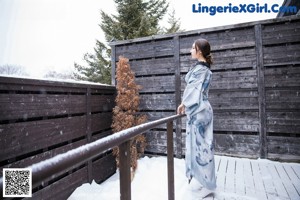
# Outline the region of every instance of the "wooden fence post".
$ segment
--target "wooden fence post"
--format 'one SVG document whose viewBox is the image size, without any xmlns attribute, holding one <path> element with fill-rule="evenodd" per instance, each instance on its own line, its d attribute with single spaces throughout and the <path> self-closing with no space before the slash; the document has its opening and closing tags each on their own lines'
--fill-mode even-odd
<svg viewBox="0 0 300 200">
<path fill-rule="evenodd" d="M 175 77 L 175 89 L 176 87 L 175 94 L 175 106 L 176 104 L 175 113 L 177 108 L 180 105 L 181 101 L 181 89 L 180 91 L 181 86 L 180 67 L 180 45 L 179 36 L 177 35 L 178 36 L 174 36 L 173 41 L 174 39 L 174 57 Z M 176 144 L 176 156 L 177 158 L 181 158 L 182 156 L 182 146 L 181 119 L 177 119 L 176 122 L 176 140 L 175 138 Z"/>
<path fill-rule="evenodd" d="M 93 142 L 92 141 L 91 124 L 91 89 L 88 85 L 86 91 L 86 125 L 87 143 Z M 92 160 L 90 160 L 87 162 L 88 172 L 88 182 L 91 183 L 93 179 L 92 175 L 93 173 Z"/>
<path fill-rule="evenodd" d="M 259 123 L 260 149 L 260 158 L 266 158 L 267 156 L 267 148 L 266 127 L 266 107 L 265 90 L 264 71 L 263 54 L 262 33 L 262 29 L 261 24 L 257 24 L 256 26 L 255 24 L 255 33 L 256 51 L 257 65 L 257 69 L 258 93 L 259 113 L 259 117 L 260 123 Z"/>
<path fill-rule="evenodd" d="M 115 86 L 116 86 L 115 71 L 116 73 L 116 53 L 115 49 L 116 51 L 115 45 L 111 45 L 111 84 Z"/>
<path fill-rule="evenodd" d="M 174 190 L 174 158 L 173 139 L 173 121 L 169 121 L 167 124 L 167 159 L 168 165 L 167 163 L 168 169 L 168 198 L 169 200 L 173 200 L 175 199 Z"/>
<path fill-rule="evenodd" d="M 119 161 L 120 181 L 120 200 L 131 200 L 131 177 L 130 154 L 130 140 L 128 140 L 120 145 L 119 148 Z"/>
</svg>

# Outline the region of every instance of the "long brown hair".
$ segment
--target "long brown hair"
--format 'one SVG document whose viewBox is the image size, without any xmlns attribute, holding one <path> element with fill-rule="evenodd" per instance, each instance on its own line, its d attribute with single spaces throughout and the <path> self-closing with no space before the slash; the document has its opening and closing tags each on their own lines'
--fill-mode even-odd
<svg viewBox="0 0 300 200">
<path fill-rule="evenodd" d="M 200 38 L 195 41 L 195 45 L 196 51 L 200 50 L 201 51 L 203 56 L 206 60 L 206 61 L 209 65 L 213 64 L 213 59 L 211 53 L 211 48 L 209 43 L 206 39 Z"/>
</svg>

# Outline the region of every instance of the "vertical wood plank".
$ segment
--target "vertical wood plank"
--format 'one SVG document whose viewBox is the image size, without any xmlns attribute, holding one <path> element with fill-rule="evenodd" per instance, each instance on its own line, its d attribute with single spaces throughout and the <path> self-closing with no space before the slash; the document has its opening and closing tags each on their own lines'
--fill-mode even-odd
<svg viewBox="0 0 300 200">
<path fill-rule="evenodd" d="M 255 185 L 254 181 L 255 181 L 253 178 L 253 173 L 252 166 L 250 160 L 246 159 L 244 161 L 243 159 L 244 169 L 245 182 L 246 196 L 249 197 L 253 197 L 255 194 L 255 188 L 254 183 Z"/>
<path fill-rule="evenodd" d="M 173 37 L 174 43 L 174 58 L 175 78 L 175 103 L 176 107 L 175 108 L 175 112 L 177 112 L 177 108 L 181 103 L 181 92 L 180 90 L 181 86 L 180 67 L 180 39 L 178 35 L 177 35 Z M 176 120 L 176 156 L 177 158 L 181 158 L 183 153 L 182 152 L 182 145 L 183 147 L 182 140 L 182 135 L 181 130 L 182 132 L 181 125 L 181 118 Z"/>
<path fill-rule="evenodd" d="M 92 139 L 91 126 L 91 88 L 88 86 L 86 89 L 86 127 L 87 143 L 90 143 Z M 87 162 L 88 166 L 88 179 L 89 183 L 91 183 L 93 179 L 93 169 L 92 160 L 90 160 Z"/>
<path fill-rule="evenodd" d="M 217 155 L 214 156 L 215 160 L 215 169 L 216 177 L 217 187 L 219 187 L 218 182 L 219 173 L 219 169 L 221 162 L 222 158 L 221 160 L 222 157 Z"/>
<path fill-rule="evenodd" d="M 265 91 L 264 70 L 263 57 L 262 30 L 262 26 L 261 24 L 257 24 L 256 26 L 255 24 L 255 35 L 257 63 L 257 73 L 258 79 L 257 77 L 258 84 L 258 88 L 259 116 L 260 121 L 259 125 L 260 143 L 260 157 L 262 158 L 266 158 L 267 156 L 267 148 L 266 127 L 266 104 Z"/>
<path fill-rule="evenodd" d="M 173 135 L 173 121 L 171 121 L 167 123 L 167 148 L 168 172 L 168 198 L 169 200 L 173 200 L 175 199 L 174 188 L 174 154 Z"/>
<path fill-rule="evenodd" d="M 260 170 L 259 165 L 257 161 L 252 161 L 251 164 L 253 172 L 253 174 L 255 181 L 255 194 L 258 200 L 259 199 L 267 199 L 265 187 L 262 179 L 262 175 Z"/>
<path fill-rule="evenodd" d="M 260 161 L 259 166 L 262 176 L 262 178 L 265 188 L 268 199 L 276 199 L 278 196 L 273 183 L 271 173 L 270 175 L 269 171 L 267 164 L 268 165 L 269 164 L 265 162 L 261 162 Z"/>
<path fill-rule="evenodd" d="M 115 86 L 116 84 L 115 76 L 116 68 L 116 49 L 115 45 L 111 45 L 111 84 Z"/>
<path fill-rule="evenodd" d="M 236 160 L 232 158 L 230 158 L 229 157 L 228 162 L 226 173 L 226 178 L 225 191 L 231 193 L 235 193 L 235 181 L 236 177 L 235 172 Z"/>
<path fill-rule="evenodd" d="M 130 200 L 131 198 L 131 177 L 130 154 L 130 141 L 126 141 L 119 146 L 119 158 L 120 166 L 119 164 L 120 170 L 120 200 Z"/>
<path fill-rule="evenodd" d="M 240 160 L 237 160 L 236 167 L 236 193 L 239 195 L 244 196 L 245 194 L 245 183 L 244 170 L 244 166 L 242 160 L 238 159 Z"/>
<path fill-rule="evenodd" d="M 228 161 L 227 158 L 223 157 L 221 157 L 221 158 L 218 169 L 217 176 L 217 180 L 216 180 L 217 182 L 218 190 L 224 192 L 225 190 L 225 182 L 226 170 Z"/>
</svg>

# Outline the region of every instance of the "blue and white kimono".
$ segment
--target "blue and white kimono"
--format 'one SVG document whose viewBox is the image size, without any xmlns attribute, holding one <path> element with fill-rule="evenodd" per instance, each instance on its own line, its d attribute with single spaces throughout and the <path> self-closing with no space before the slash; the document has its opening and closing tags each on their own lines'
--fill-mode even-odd
<svg viewBox="0 0 300 200">
<path fill-rule="evenodd" d="M 214 153 L 213 136 L 213 111 L 208 99 L 208 94 L 210 82 L 212 74 L 206 63 L 198 62 L 187 74 L 185 78 L 187 85 L 184 91 L 182 103 L 184 104 L 187 117 L 186 130 L 186 150 L 185 154 L 186 170 L 186 175 L 189 181 L 194 177 L 201 185 L 208 189 L 212 190 L 216 188 Z"/>
</svg>

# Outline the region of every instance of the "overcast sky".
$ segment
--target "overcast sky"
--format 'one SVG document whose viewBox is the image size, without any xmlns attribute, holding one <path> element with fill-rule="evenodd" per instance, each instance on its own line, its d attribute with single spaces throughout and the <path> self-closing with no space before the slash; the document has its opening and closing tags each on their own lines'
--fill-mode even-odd
<svg viewBox="0 0 300 200">
<path fill-rule="evenodd" d="M 68 70 L 72 70 L 75 62 L 85 64 L 82 60 L 84 53 L 88 52 L 93 53 L 93 49 L 96 39 L 104 42 L 104 36 L 98 24 L 100 23 L 100 10 L 110 13 L 115 13 L 115 5 L 113 0 L 9 0 L 0 0 L 0 65 L 10 64 L 23 66 L 32 77 L 42 77 L 48 70 L 54 70 L 61 72 Z M 236 5 L 242 4 L 259 3 L 262 5 L 266 3 L 270 6 L 274 4 L 282 5 L 283 0 L 178 0 L 168 0 L 170 3 L 170 12 L 172 7 L 181 21 L 181 27 L 187 31 L 192 30 L 232 24 L 268 19 L 276 17 L 277 13 L 269 13 L 265 14 L 261 13 L 221 13 L 211 16 L 207 13 L 192 13 L 192 4 L 198 5 L 201 2 L 201 6 L 226 5 L 230 3 Z"/>
</svg>

